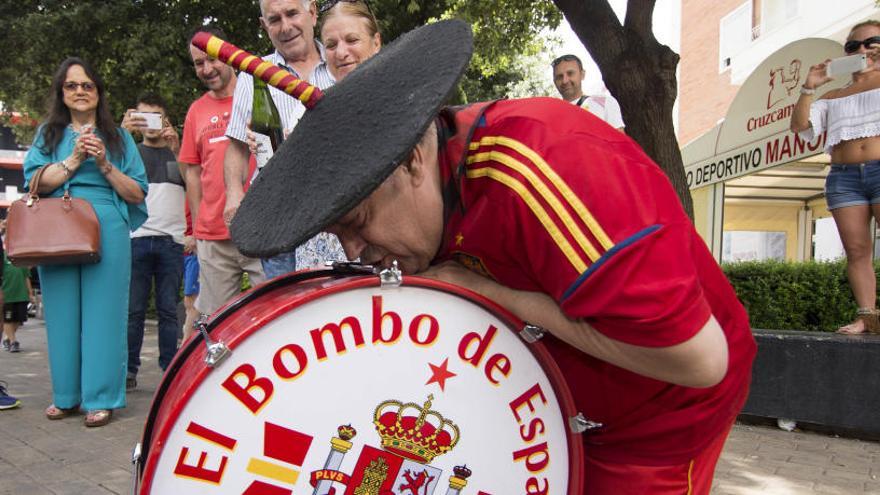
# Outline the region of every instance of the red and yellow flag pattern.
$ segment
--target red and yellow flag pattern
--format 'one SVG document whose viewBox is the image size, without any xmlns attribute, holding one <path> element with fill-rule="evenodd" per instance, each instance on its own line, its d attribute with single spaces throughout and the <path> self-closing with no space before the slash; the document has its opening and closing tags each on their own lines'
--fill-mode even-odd
<svg viewBox="0 0 880 495">
<path fill-rule="evenodd" d="M 468 179 L 486 178 L 499 182 L 515 192 L 529 208 L 578 274 L 582 273 L 615 245 L 611 239 L 581 200 L 558 174 L 537 152 L 518 140 L 504 136 L 485 136 L 469 144 L 468 165 L 466 175 Z"/>
</svg>

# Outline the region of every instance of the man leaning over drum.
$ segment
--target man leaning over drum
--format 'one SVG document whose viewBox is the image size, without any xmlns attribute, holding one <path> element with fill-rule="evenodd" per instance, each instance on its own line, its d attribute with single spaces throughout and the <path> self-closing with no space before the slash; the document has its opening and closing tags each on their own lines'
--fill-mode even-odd
<svg viewBox="0 0 880 495">
<path fill-rule="evenodd" d="M 233 237 L 245 253 L 262 255 L 278 252 L 322 228 L 339 236 L 349 258 L 386 266 L 396 259 L 404 271 L 461 285 L 500 303 L 524 320 L 550 331 L 544 342 L 562 370 L 579 411 L 596 427 L 584 433 L 586 494 L 709 493 L 715 465 L 731 426 L 746 398 L 755 346 L 746 314 L 726 278 L 696 232 L 665 175 L 632 140 L 586 112 L 553 98 L 509 100 L 438 110 L 440 103 L 453 87 L 470 54 L 467 27 L 453 22 L 429 26 L 438 33 L 409 37 L 370 60 L 372 71 L 356 71 L 320 101 L 274 158 L 284 166 L 272 167 L 253 187 L 233 224 Z M 264 222 L 266 202 L 282 204 L 292 196 L 313 207 L 312 212 L 285 211 L 264 227 L 286 232 L 274 238 L 244 234 Z M 427 63 L 433 71 L 411 71 L 406 67 Z M 345 109 L 351 101 L 364 102 L 358 113 Z M 391 73 L 402 82 L 389 86 L 384 78 Z M 334 151 L 309 142 L 334 142 Z M 362 177 L 370 174 L 383 180 L 365 181 Z M 280 183 L 289 195 L 279 199 Z M 373 122 L 379 112 L 385 125 Z M 347 153 L 346 149 L 372 152 Z"/>
</svg>

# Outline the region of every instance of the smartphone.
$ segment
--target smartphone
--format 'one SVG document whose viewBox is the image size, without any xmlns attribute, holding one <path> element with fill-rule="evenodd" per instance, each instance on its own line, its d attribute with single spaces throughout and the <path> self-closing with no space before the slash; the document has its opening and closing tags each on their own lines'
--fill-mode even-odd
<svg viewBox="0 0 880 495">
<path fill-rule="evenodd" d="M 826 65 L 826 74 L 829 76 L 843 75 L 855 73 L 867 68 L 867 59 L 866 54 L 857 54 L 855 55 L 847 56 L 833 59 Z"/>
<path fill-rule="evenodd" d="M 132 112 L 132 116 L 141 117 L 146 120 L 146 129 L 158 130 L 162 129 L 162 117 L 160 113 L 150 112 Z"/>
</svg>

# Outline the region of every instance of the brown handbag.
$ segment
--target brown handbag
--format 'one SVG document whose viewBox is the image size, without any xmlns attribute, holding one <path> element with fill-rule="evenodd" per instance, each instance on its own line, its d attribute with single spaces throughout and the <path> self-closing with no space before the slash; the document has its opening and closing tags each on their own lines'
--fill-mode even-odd
<svg viewBox="0 0 880 495">
<path fill-rule="evenodd" d="M 13 265 L 28 267 L 36 265 L 79 264 L 92 264 L 100 261 L 100 225 L 92 205 L 88 201 L 70 196 L 67 182 L 62 198 L 40 198 L 37 193 L 41 177 L 47 165 L 37 170 L 31 181 L 28 194 L 12 203 L 8 212 L 6 243 L 7 256 Z"/>
</svg>

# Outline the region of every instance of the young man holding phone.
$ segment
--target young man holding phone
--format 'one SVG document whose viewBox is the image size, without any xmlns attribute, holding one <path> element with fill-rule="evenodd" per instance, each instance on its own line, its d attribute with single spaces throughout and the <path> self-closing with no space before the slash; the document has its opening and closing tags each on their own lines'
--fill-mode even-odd
<svg viewBox="0 0 880 495">
<path fill-rule="evenodd" d="M 155 297 L 158 316 L 159 366 L 164 371 L 176 352 L 180 324 L 177 317 L 177 304 L 183 269 L 183 247 L 185 223 L 184 211 L 185 199 L 184 182 L 177 164 L 177 156 L 180 146 L 180 138 L 166 118 L 166 105 L 158 95 L 147 94 L 139 98 L 136 108 L 127 110 L 122 126 L 131 132 L 140 134 L 144 137 L 138 148 L 145 166 L 150 187 L 146 199 L 149 216 L 146 222 L 132 234 L 132 265 L 129 307 L 128 334 L 128 371 L 126 383 L 127 390 L 135 388 L 144 333 L 144 320 L 151 286 L 155 283 Z"/>
</svg>

